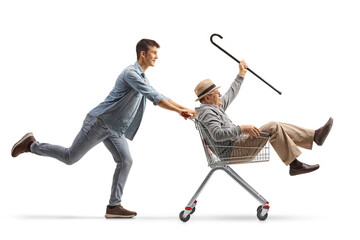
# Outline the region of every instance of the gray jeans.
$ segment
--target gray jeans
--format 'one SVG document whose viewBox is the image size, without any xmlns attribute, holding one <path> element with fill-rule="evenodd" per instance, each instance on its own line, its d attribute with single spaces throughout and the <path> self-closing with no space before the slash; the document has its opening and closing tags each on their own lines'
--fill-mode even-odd
<svg viewBox="0 0 360 240">
<path fill-rule="evenodd" d="M 55 158 L 64 163 L 70 165 L 75 163 L 79 160 L 92 148 L 102 141 L 104 144 L 111 153 L 117 165 L 114 173 L 109 204 L 112 206 L 120 204 L 123 191 L 132 163 L 132 159 L 129 150 L 127 141 L 124 135 L 121 138 L 112 134 L 103 122 L 96 117 L 87 115 L 83 123 L 81 130 L 70 147 L 66 148 L 60 146 L 44 143 L 34 142 L 30 148 L 32 153 L 43 156 Z"/>
</svg>

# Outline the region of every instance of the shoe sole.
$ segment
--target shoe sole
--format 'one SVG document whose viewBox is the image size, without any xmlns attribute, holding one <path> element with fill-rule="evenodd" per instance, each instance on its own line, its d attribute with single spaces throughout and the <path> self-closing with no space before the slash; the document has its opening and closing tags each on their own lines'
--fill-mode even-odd
<svg viewBox="0 0 360 240">
<path fill-rule="evenodd" d="M 17 156 L 13 156 L 13 153 L 16 147 L 20 144 L 26 139 L 27 139 L 27 138 L 32 136 L 33 138 L 33 133 L 31 132 L 29 133 L 28 133 L 24 136 L 16 143 L 15 144 L 12 149 L 11 151 L 11 155 L 12 157 L 16 157 Z"/>
<path fill-rule="evenodd" d="M 289 172 L 290 176 L 294 176 L 304 174 L 310 173 L 319 169 L 320 167 L 320 165 L 319 165 L 313 169 L 309 170 L 311 171 L 296 172 L 295 173 L 291 171 Z"/>
<path fill-rule="evenodd" d="M 326 130 L 326 132 L 324 132 L 323 137 L 323 141 L 319 143 L 319 146 L 322 146 L 324 143 L 332 128 L 333 124 L 333 118 L 331 118 L 328 120 L 329 126 Z"/>
<path fill-rule="evenodd" d="M 108 218 L 131 218 L 137 216 L 135 215 L 118 215 L 110 214 L 106 214 L 105 217 Z"/>
</svg>

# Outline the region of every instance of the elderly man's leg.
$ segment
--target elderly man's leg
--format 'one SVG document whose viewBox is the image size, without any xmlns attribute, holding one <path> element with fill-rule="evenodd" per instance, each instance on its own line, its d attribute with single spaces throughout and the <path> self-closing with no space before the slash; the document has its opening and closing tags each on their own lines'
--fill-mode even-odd
<svg viewBox="0 0 360 240">
<path fill-rule="evenodd" d="M 290 165 L 290 175 L 296 175 L 311 172 L 319 168 L 319 164 L 313 165 L 309 165 L 301 162 L 296 159 L 302 153 L 298 147 L 299 146 L 307 149 L 311 149 L 314 138 L 315 131 L 308 129 L 289 124 L 276 122 L 270 122 L 259 128 L 262 131 L 270 133 L 270 142 L 277 153 L 285 165 Z"/>
<path fill-rule="evenodd" d="M 260 130 L 266 132 L 270 134 L 270 142 L 277 153 L 283 162 L 288 165 L 298 157 L 302 153 L 298 147 L 299 146 L 304 148 L 311 149 L 314 136 L 314 130 L 311 130 L 295 126 L 295 125 L 288 124 L 276 122 L 270 122 L 260 127 Z"/>
<path fill-rule="evenodd" d="M 249 135 L 246 135 L 241 138 L 234 144 L 230 160 L 233 162 L 240 163 L 245 163 L 252 162 L 255 157 L 261 150 L 264 147 L 268 140 L 267 137 L 263 136 L 256 138 L 250 139 Z"/>
</svg>

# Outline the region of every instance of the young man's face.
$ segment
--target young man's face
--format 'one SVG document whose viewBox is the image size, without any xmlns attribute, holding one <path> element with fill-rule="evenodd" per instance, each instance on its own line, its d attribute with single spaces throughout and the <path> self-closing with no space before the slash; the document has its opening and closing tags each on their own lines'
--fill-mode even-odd
<svg viewBox="0 0 360 240">
<path fill-rule="evenodd" d="M 153 46 L 149 46 L 149 47 L 148 51 L 144 54 L 144 61 L 146 64 L 146 65 L 154 67 L 155 65 L 155 63 L 158 58 L 157 51 L 158 51 L 157 47 Z"/>
</svg>

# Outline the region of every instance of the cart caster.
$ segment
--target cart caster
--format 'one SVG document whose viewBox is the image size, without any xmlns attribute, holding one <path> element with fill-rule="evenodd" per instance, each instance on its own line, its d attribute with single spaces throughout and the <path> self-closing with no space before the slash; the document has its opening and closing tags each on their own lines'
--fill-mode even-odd
<svg viewBox="0 0 360 240">
<path fill-rule="evenodd" d="M 190 214 L 185 217 L 183 216 L 185 212 L 186 211 L 181 211 L 179 215 L 180 220 L 184 222 L 187 222 L 190 218 Z"/>
<path fill-rule="evenodd" d="M 266 220 L 268 216 L 268 213 L 266 213 L 266 214 L 262 216 L 261 214 L 263 209 L 263 207 L 261 204 L 257 209 L 257 218 L 262 221 Z"/>
<path fill-rule="evenodd" d="M 196 208 L 194 207 L 193 206 L 191 213 L 189 214 L 193 214 L 195 212 Z"/>
</svg>

